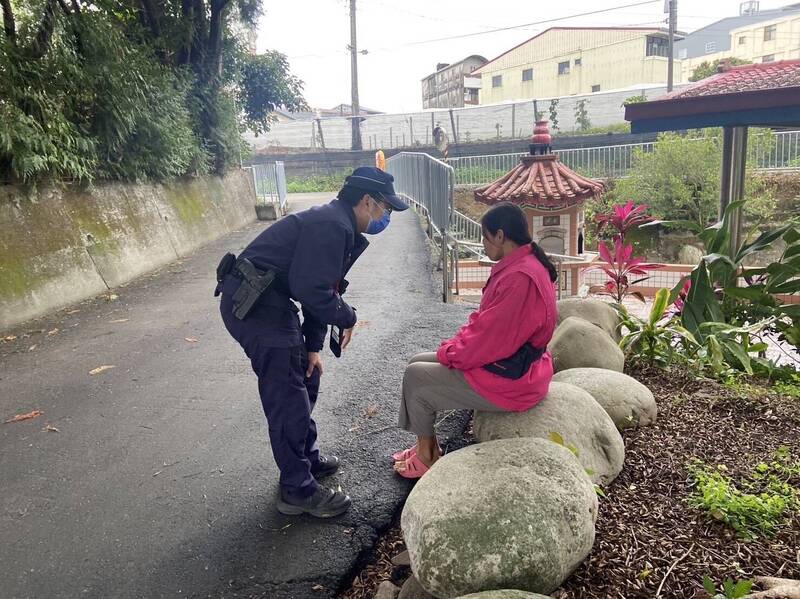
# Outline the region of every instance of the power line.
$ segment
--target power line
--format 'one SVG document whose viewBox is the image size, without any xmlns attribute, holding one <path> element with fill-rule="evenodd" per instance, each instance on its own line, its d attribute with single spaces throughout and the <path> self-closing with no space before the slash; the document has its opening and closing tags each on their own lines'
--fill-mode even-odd
<svg viewBox="0 0 800 599">
<path fill-rule="evenodd" d="M 409 42 L 390 48 L 381 48 L 374 50 L 376 52 L 431 43 L 460 39 L 501 32 L 527 28 L 534 26 L 581 17 L 605 13 L 623 9 L 657 3 L 661 2 L 661 0 L 647 0 L 630 4 L 622 5 L 559 17 L 517 25 L 509 26 L 482 31 L 417 41 Z"/>
</svg>

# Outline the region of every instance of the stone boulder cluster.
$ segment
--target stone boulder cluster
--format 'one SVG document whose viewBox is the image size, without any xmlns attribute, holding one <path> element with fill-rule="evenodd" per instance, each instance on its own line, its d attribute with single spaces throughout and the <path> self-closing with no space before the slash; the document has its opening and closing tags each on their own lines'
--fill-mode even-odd
<svg viewBox="0 0 800 599">
<path fill-rule="evenodd" d="M 401 523 L 413 575 L 398 595 L 407 599 L 424 597 L 486 599 L 540 598 L 554 592 L 590 553 L 594 542 L 598 502 L 596 485 L 607 486 L 622 471 L 625 451 L 620 429 L 652 424 L 656 417 L 656 403 L 649 389 L 623 372 L 624 356 L 619 347 L 619 316 L 610 304 L 596 299 L 569 299 L 559 301 L 559 324 L 550 345 L 556 373 L 547 396 L 535 407 L 523 413 L 475 412 L 474 425 L 476 444 L 443 456 L 416 485 L 404 506 Z"/>
</svg>

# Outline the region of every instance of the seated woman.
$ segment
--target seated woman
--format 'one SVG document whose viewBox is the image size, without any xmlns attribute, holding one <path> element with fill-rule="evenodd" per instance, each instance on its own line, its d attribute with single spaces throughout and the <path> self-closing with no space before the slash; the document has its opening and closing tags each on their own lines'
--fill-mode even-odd
<svg viewBox="0 0 800 599">
<path fill-rule="evenodd" d="M 453 338 L 443 341 L 437 353 L 423 353 L 412 358 L 404 374 L 399 421 L 400 427 L 417 435 L 417 445 L 393 456 L 397 473 L 406 478 L 420 478 L 441 455 L 434 431 L 436 410 L 471 409 L 482 411 L 526 411 L 546 396 L 553 373 L 552 360 L 546 348 L 556 326 L 557 314 L 555 286 L 557 271 L 540 247 L 532 241 L 524 212 L 516 205 L 502 202 L 489 209 L 482 218 L 483 245 L 487 256 L 496 262 L 484 290 L 480 306 Z"/>
</svg>

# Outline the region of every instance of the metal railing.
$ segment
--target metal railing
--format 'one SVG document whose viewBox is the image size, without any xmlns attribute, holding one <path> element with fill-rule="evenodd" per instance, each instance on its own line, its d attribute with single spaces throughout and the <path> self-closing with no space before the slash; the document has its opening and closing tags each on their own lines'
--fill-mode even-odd
<svg viewBox="0 0 800 599">
<path fill-rule="evenodd" d="M 620 178 L 626 176 L 633 166 L 636 152 L 653 152 L 656 142 L 555 150 L 554 152 L 564 164 L 575 171 L 587 176 Z M 524 153 L 504 153 L 506 154 L 453 157 L 447 162 L 454 167 L 455 181 L 456 185 L 482 185 L 492 182 L 506 173 L 514 167 Z M 751 136 L 750 140 L 758 159 L 758 168 L 766 170 L 800 169 L 800 131 L 777 132 L 769 138 L 758 135 Z"/>
<path fill-rule="evenodd" d="M 443 301 L 448 302 L 451 298 L 451 289 L 449 277 L 450 248 L 448 244 L 450 233 L 450 223 L 453 206 L 454 172 L 452 167 L 424 153 L 402 152 L 387 159 L 386 170 L 394 176 L 394 186 L 396 191 L 408 198 L 419 213 L 425 217 L 428 222 L 428 234 L 434 241 L 437 236 L 441 253 L 441 261 L 443 276 Z"/>
<path fill-rule="evenodd" d="M 286 180 L 283 162 L 279 161 L 273 163 L 257 164 L 252 166 L 253 179 L 258 203 L 264 204 L 271 203 L 278 204 L 281 210 L 285 208 L 287 200 L 287 191 Z"/>
</svg>

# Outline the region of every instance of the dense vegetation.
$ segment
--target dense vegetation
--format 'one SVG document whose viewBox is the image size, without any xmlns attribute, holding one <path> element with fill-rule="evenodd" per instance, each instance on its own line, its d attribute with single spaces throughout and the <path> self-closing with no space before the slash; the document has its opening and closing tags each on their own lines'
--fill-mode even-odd
<svg viewBox="0 0 800 599">
<path fill-rule="evenodd" d="M 159 179 L 208 172 L 222 173 L 246 151 L 240 136 L 243 125 L 259 133 L 270 128 L 270 113 L 277 107 L 303 109 L 302 82 L 289 74 L 286 57 L 274 51 L 259 56 L 249 53 L 243 38 L 260 14 L 261 0 L 2 0 L 3 31 L 0 45 L 0 180 L 29 182 L 48 177 L 90 180 L 99 178 L 128 180 Z"/>
</svg>

